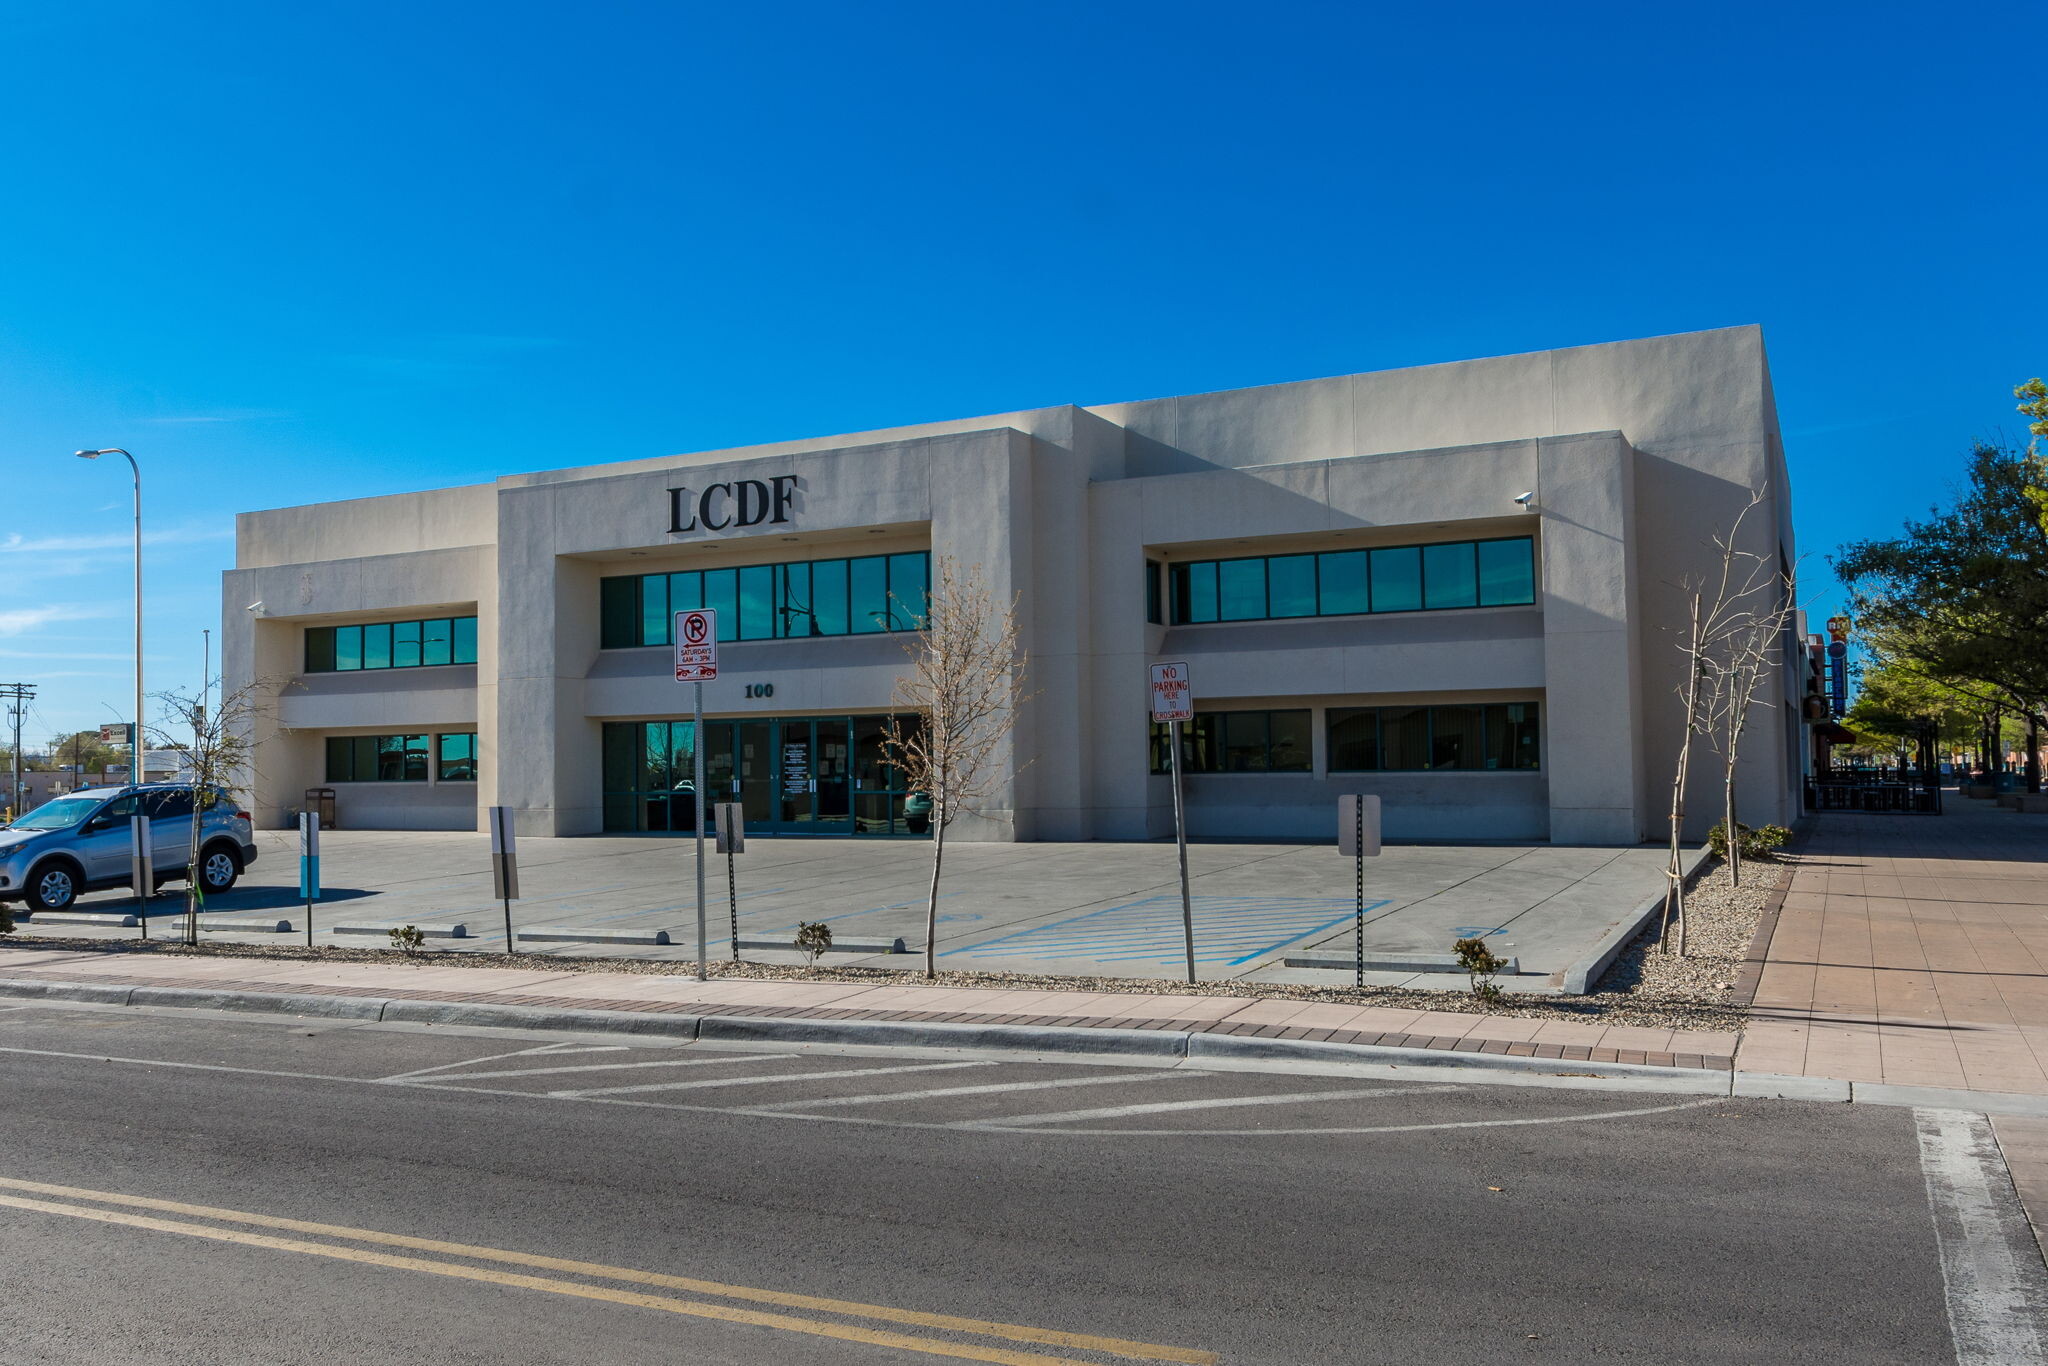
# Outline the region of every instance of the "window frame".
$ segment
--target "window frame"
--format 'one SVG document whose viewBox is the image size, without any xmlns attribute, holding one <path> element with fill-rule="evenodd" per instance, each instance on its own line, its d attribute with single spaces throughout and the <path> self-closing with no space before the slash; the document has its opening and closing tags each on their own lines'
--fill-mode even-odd
<svg viewBox="0 0 2048 1366">
<path fill-rule="evenodd" d="M 1174 626 L 1469 610 L 1534 605 L 1539 597 L 1536 537 L 1532 534 L 1384 546 L 1350 547 L 1318 551 L 1280 551 L 1267 554 L 1165 563 L 1166 590 L 1163 616 Z M 1526 547 L 1526 597 L 1488 596 L 1485 546 L 1520 544 Z M 1461 550 L 1471 566 L 1468 575 L 1471 601 L 1432 604 L 1428 561 L 1439 560 Z M 1307 560 L 1311 611 L 1276 613 L 1273 562 Z M 1404 592 L 1396 605 L 1382 606 L 1380 580 L 1384 572 L 1393 585 L 1391 555 L 1413 557 L 1413 600 Z M 1332 571 L 1340 557 L 1360 556 L 1361 583 L 1350 585 Z M 1338 595 L 1364 605 L 1356 610 L 1330 610 L 1325 600 Z M 1228 579 L 1239 596 L 1235 611 L 1225 612 Z M 1256 597 L 1260 613 L 1251 616 L 1242 611 Z M 1253 593 L 1253 570 L 1231 568 L 1256 564 L 1257 591 Z"/>
<path fill-rule="evenodd" d="M 931 551 L 922 549 L 689 570 L 606 576 L 600 580 L 600 649 L 609 650 L 667 646 L 673 612 L 706 606 L 719 612 L 719 635 L 726 641 L 758 642 L 901 633 L 921 629 L 930 590 Z M 648 583 L 663 580 L 664 618 L 656 629 Z"/>
<path fill-rule="evenodd" d="M 476 664 L 476 614 L 430 618 L 413 618 L 333 625 L 315 625 L 304 628 L 302 643 L 302 673 L 309 674 L 379 672 Z M 445 635 L 437 640 L 431 627 L 445 627 Z M 438 654 L 444 642 L 448 658 L 429 657 Z M 401 662 L 403 653 L 409 649 L 413 662 Z M 379 657 L 384 663 L 370 662 Z"/>
</svg>

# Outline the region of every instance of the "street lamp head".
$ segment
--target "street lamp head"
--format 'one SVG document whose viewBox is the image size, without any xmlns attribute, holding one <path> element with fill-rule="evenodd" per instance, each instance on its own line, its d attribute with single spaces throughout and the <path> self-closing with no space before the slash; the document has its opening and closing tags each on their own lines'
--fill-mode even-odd
<svg viewBox="0 0 2048 1366">
<path fill-rule="evenodd" d="M 97 459 L 102 452 L 97 450 L 79 450 L 74 453 L 78 458 L 91 459 Z"/>
</svg>

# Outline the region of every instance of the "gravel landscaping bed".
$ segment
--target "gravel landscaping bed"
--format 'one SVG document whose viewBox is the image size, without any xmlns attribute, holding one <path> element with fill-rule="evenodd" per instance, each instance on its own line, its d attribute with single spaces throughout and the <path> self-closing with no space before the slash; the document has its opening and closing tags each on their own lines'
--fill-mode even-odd
<svg viewBox="0 0 2048 1366">
<path fill-rule="evenodd" d="M 1368 1004 L 1524 1018 L 1564 1019 L 1682 1029 L 1740 1030 L 1746 1010 L 1733 1001 L 1735 976 L 1771 892 L 1789 878 L 1793 859 L 1749 860 L 1741 888 L 1729 887 L 1723 865 L 1716 864 L 1687 896 L 1691 924 L 1688 957 L 1662 953 L 1654 925 L 1635 940 L 1591 994 L 1579 997 L 1509 996 L 1490 1007 L 1465 991 L 1233 982 L 1187 983 L 1169 980 L 941 971 L 932 986 L 1219 996 Z M 10 947 L 150 956 L 199 956 L 390 964 L 400 959 L 390 949 L 203 942 L 195 948 L 163 941 L 9 937 L 0 941 Z M 694 961 L 428 950 L 406 960 L 419 966 L 692 976 Z M 925 984 L 921 976 L 893 969 L 714 962 L 709 973 L 715 979 L 840 982 L 909 987 Z M 168 932 L 175 922 L 157 922 Z"/>
</svg>

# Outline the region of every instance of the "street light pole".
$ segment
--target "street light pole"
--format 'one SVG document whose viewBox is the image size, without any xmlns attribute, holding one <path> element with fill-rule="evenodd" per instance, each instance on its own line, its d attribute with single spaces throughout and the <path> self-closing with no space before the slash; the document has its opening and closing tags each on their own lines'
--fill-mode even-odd
<svg viewBox="0 0 2048 1366">
<path fill-rule="evenodd" d="M 144 780 L 143 763 L 143 713 L 144 699 L 141 495 L 139 467 L 133 455 L 120 447 L 98 450 L 79 450 L 74 453 L 80 458 L 95 459 L 104 455 L 120 454 L 130 462 L 134 488 L 134 646 L 135 652 L 134 709 L 132 714 L 130 783 L 139 784 Z"/>
</svg>

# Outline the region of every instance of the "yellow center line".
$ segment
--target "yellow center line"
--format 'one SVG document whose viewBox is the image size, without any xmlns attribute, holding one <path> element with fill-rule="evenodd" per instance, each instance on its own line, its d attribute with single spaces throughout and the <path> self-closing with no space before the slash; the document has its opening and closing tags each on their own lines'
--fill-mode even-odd
<svg viewBox="0 0 2048 1366">
<path fill-rule="evenodd" d="M 510 1264 L 815 1311 L 1141 1359 L 1210 1366 L 1219 1360 L 1213 1352 L 734 1285 L 640 1270 L 124 1194 L 0 1177 L 0 1188 L 79 1199 Z M 867 1342 L 975 1360 L 1043 1366 L 1058 1359 L 1028 1353 L 951 1344 L 868 1329 L 501 1272 L 282 1239 L 0 1195 L 0 1204 L 254 1245 L 500 1283 Z"/>
</svg>

